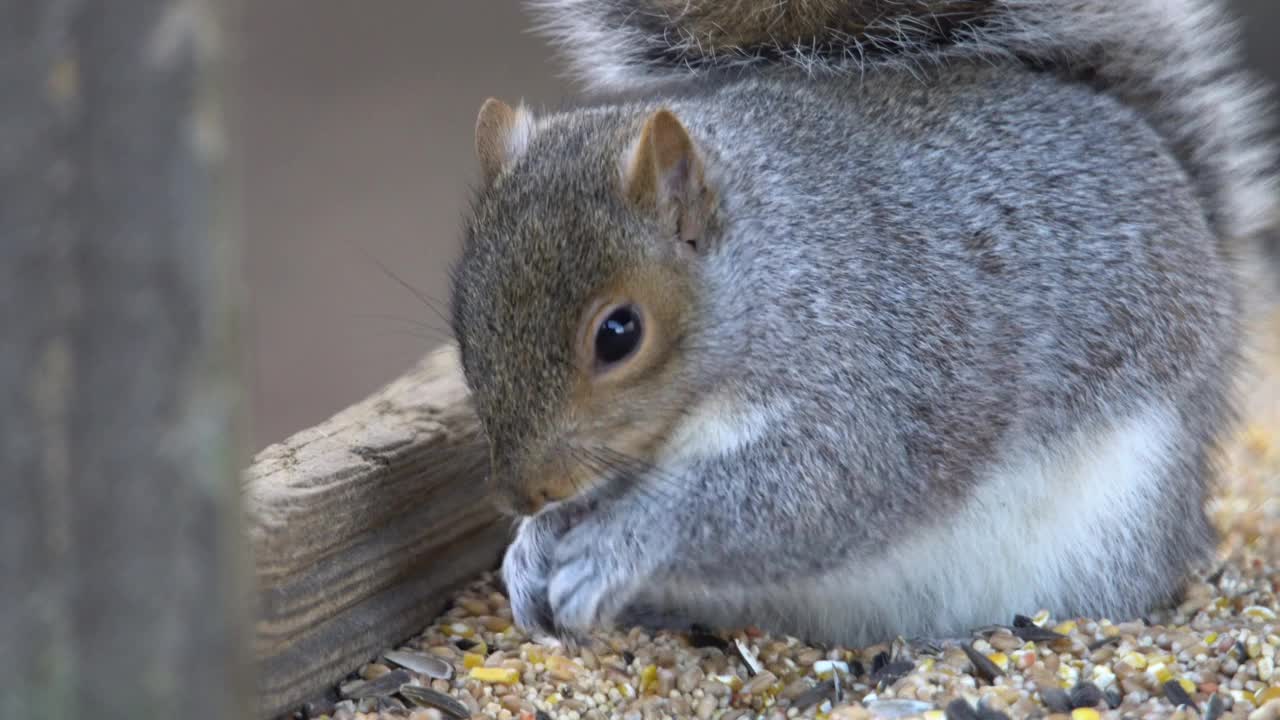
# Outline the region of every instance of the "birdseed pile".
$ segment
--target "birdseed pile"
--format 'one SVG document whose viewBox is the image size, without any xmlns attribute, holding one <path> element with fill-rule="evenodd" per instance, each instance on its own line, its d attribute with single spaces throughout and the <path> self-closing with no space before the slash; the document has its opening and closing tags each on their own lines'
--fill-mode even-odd
<svg viewBox="0 0 1280 720">
<path fill-rule="evenodd" d="M 743 719 L 982 718 L 1223 718 L 1280 719 L 1280 623 L 1276 593 L 1280 574 L 1280 435 L 1280 372 L 1271 372 L 1249 393 L 1259 404 L 1226 461 L 1224 479 L 1211 511 L 1223 535 L 1218 564 L 1191 585 L 1181 605 L 1140 618 L 1111 620 L 1051 616 L 1032 607 L 1003 626 L 976 629 L 967 637 L 930 645 L 898 640 L 864 648 L 814 646 L 747 628 L 736 633 L 623 631 L 598 634 L 576 652 L 536 644 L 512 624 L 510 608 L 492 576 L 482 577 L 463 591 L 436 622 L 401 648 L 387 652 L 336 688 L 334 699 L 307 706 L 298 716 L 342 720 L 493 718 L 500 720 L 652 720 L 660 718 Z"/>
</svg>

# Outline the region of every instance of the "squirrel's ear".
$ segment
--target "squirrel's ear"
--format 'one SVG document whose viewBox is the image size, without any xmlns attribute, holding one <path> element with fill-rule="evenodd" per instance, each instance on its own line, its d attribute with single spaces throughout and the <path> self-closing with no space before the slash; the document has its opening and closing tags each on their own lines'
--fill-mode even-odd
<svg viewBox="0 0 1280 720">
<path fill-rule="evenodd" d="M 677 117 L 668 109 L 659 109 L 647 119 L 625 165 L 625 190 L 630 200 L 643 208 L 657 212 L 663 219 L 675 223 L 681 239 L 693 243 L 701 233 L 707 215 L 710 194 L 706 185 L 703 163 L 694 142 Z"/>
<path fill-rule="evenodd" d="M 495 98 L 489 98 L 483 103 L 477 118 L 475 130 L 475 146 L 485 184 L 491 184 L 501 171 L 524 152 L 532 134 L 533 120 L 531 114 L 522 106 L 516 109 Z"/>
</svg>

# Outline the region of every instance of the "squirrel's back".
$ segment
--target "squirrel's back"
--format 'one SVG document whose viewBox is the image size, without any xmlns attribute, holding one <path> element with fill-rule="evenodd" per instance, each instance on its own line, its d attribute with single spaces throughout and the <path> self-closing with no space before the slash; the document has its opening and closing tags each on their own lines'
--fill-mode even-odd
<svg viewBox="0 0 1280 720">
<path fill-rule="evenodd" d="M 542 19 L 542 29 L 554 38 L 587 88 L 607 91 L 649 89 L 697 78 L 796 70 L 809 74 L 835 74 L 874 82 L 883 68 L 922 70 L 961 59 L 1042 68 L 1106 93 L 1136 111 L 1166 142 L 1193 177 L 1208 217 L 1226 252 L 1249 262 L 1261 235 L 1273 231 L 1276 218 L 1275 168 L 1267 97 L 1244 68 L 1235 33 L 1221 0 L 783 0 L 530 0 Z"/>
</svg>

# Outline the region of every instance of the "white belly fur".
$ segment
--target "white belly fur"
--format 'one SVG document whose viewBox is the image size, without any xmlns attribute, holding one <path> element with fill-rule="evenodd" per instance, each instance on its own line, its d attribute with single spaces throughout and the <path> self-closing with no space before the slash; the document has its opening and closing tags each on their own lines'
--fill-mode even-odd
<svg viewBox="0 0 1280 720">
<path fill-rule="evenodd" d="M 1153 407 L 1107 427 L 1084 433 L 1058 447 L 1010 456 L 993 466 L 974 497 L 956 514 L 929 528 L 885 539 L 886 553 L 867 563 L 857 563 L 829 575 L 805 590 L 793 587 L 779 592 L 769 604 L 790 616 L 786 624 L 850 642 L 874 641 L 898 634 L 919 635 L 958 633 L 982 625 L 1010 622 L 1014 613 L 1030 614 L 1041 608 L 1055 610 L 1082 592 L 1115 593 L 1126 580 L 1113 571 L 1118 551 L 1144 541 L 1143 524 L 1135 520 L 1162 489 L 1163 478 L 1179 435 L 1177 417 L 1165 407 Z"/>
</svg>

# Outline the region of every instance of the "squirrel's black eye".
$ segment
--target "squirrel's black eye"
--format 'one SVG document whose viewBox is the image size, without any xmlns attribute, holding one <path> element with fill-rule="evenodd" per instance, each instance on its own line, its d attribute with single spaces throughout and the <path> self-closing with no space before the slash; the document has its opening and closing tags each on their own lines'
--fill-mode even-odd
<svg viewBox="0 0 1280 720">
<path fill-rule="evenodd" d="M 595 354 L 597 362 L 603 365 L 612 365 L 625 359 L 633 353 L 639 345 L 642 335 L 640 314 L 632 306 L 621 306 L 609 313 L 598 327 L 595 338 Z"/>
</svg>

